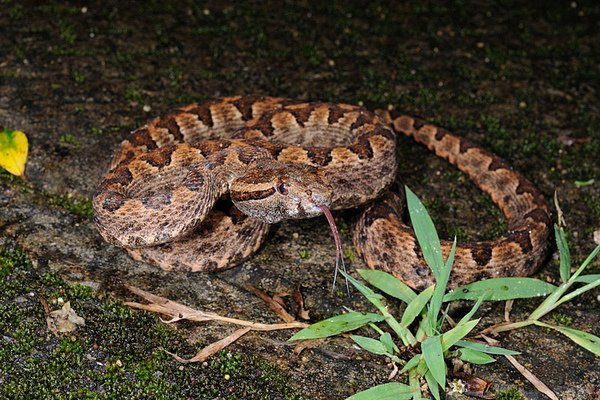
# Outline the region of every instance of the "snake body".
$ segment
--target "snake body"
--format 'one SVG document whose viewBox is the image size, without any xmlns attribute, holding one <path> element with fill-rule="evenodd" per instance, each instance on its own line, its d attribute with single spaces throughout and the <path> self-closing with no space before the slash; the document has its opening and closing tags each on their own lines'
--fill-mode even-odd
<svg viewBox="0 0 600 400">
<path fill-rule="evenodd" d="M 109 169 L 93 198 L 96 226 L 105 240 L 125 248 L 134 258 L 156 264 L 166 270 L 210 271 L 235 265 L 251 256 L 265 239 L 270 224 L 289 218 L 308 218 L 320 214 L 323 207 L 337 210 L 369 205 L 359 220 L 353 236 L 354 245 L 370 267 L 388 271 L 419 290 L 432 283 L 432 278 L 420 255 L 412 230 L 400 221 L 401 203 L 396 194 L 387 191 L 397 175 L 396 132 L 411 136 L 466 173 L 500 208 L 508 218 L 509 231 L 497 240 L 458 245 L 455 265 L 450 281 L 450 287 L 489 277 L 530 275 L 539 265 L 547 252 L 550 220 L 548 208 L 542 196 L 534 186 L 499 157 L 441 129 L 414 118 L 381 110 L 373 112 L 354 105 L 323 103 L 303 103 L 275 97 L 240 96 L 215 99 L 186 106 L 154 120 L 133 132 L 116 151 Z M 449 246 L 445 241 L 442 248 L 447 254 Z"/>
</svg>

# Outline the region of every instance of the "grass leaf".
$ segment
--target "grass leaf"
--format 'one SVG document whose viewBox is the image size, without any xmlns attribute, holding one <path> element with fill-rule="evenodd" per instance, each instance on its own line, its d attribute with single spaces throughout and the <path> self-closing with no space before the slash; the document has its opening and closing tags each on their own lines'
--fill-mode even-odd
<svg viewBox="0 0 600 400">
<path fill-rule="evenodd" d="M 482 296 L 487 295 L 486 300 L 496 301 L 523 298 L 529 298 L 547 295 L 555 291 L 557 287 L 546 282 L 537 279 L 524 277 L 508 277 L 504 278 L 496 278 L 479 281 L 460 287 L 453 291 L 448 293 L 444 298 L 444 302 L 456 300 L 476 300 Z"/>
<path fill-rule="evenodd" d="M 371 322 L 381 322 L 384 318 L 382 315 L 373 313 L 365 313 L 365 314 L 353 311 L 326 319 L 311 325 L 310 326 L 299 331 L 289 339 L 290 341 L 297 340 L 301 340 L 321 338 L 336 335 L 345 332 L 354 330 Z"/>
<path fill-rule="evenodd" d="M 0 166 L 12 174 L 23 178 L 24 174 L 28 151 L 28 141 L 26 135 L 20 131 L 4 128 L 0 133 Z"/>
<path fill-rule="evenodd" d="M 455 344 L 458 346 L 465 348 L 476 350 L 484 353 L 502 355 L 517 355 L 522 353 L 510 350 L 504 348 L 491 346 L 487 344 L 476 342 L 464 340 L 458 340 Z"/>
<path fill-rule="evenodd" d="M 439 238 L 433 223 L 428 213 L 423 205 L 416 195 L 407 187 L 405 187 L 407 204 L 413 228 L 425 260 L 428 265 L 431 269 L 437 281 L 440 273 L 444 265 L 441 250 Z"/>
<path fill-rule="evenodd" d="M 426 372 L 425 377 L 428 387 L 430 392 L 436 400 L 440 400 L 439 386 L 430 370 Z"/>
<path fill-rule="evenodd" d="M 422 355 L 423 354 L 417 354 L 411 358 L 404 366 L 399 372 L 399 374 L 402 374 L 411 369 L 416 367 L 419 363 L 421 359 Z"/>
<path fill-rule="evenodd" d="M 384 345 L 388 353 L 393 354 L 400 351 L 396 344 L 393 342 L 391 334 L 388 332 L 386 332 L 382 334 L 381 333 L 379 341 Z"/>
<path fill-rule="evenodd" d="M 420 315 L 422 311 L 427 304 L 431 297 L 434 291 L 435 286 L 431 286 L 421 292 L 418 296 L 408 304 L 402 316 L 401 320 L 401 324 L 406 327 L 407 327 L 414 321 L 416 317 Z"/>
<path fill-rule="evenodd" d="M 456 249 L 456 239 L 455 237 L 451 250 L 445 263 L 436 279 L 435 289 L 430 302 L 428 313 L 430 324 L 436 324 L 430 326 L 429 334 L 433 335 L 438 328 L 437 322 L 445 293 L 453 262 Z"/>
<path fill-rule="evenodd" d="M 379 385 L 358 393 L 345 399 L 347 400 L 405 400 L 411 399 L 413 394 L 410 386 L 396 382 L 387 383 Z"/>
<path fill-rule="evenodd" d="M 355 335 L 351 335 L 351 339 L 361 347 L 366 350 L 372 353 L 380 355 L 388 354 L 389 353 L 386 348 L 384 344 L 378 340 L 371 338 L 363 336 Z"/>
<path fill-rule="evenodd" d="M 437 335 L 437 336 L 428 337 L 421 345 L 421 349 L 427 366 L 435 380 L 442 388 L 445 388 L 446 378 L 446 367 L 444 359 L 441 336 Z"/>
<path fill-rule="evenodd" d="M 536 326 L 537 325 L 556 330 L 568 337 L 573 341 L 582 347 L 600 357 L 600 338 L 592 334 L 571 328 L 552 325 L 544 323 L 540 321 L 535 321 Z"/>
<path fill-rule="evenodd" d="M 339 273 L 343 276 L 364 296 L 376 307 L 380 310 L 386 309 L 382 301 L 384 297 L 380 294 L 375 292 L 370 288 L 365 285 L 361 282 L 356 279 L 349 274 L 342 270 L 339 270 Z"/>
<path fill-rule="evenodd" d="M 483 301 L 486 299 L 485 296 L 481 296 L 473 306 L 471 310 L 464 316 L 461 319 L 458 324 L 459 325 L 460 325 L 464 324 L 470 320 L 477 310 Z"/>
<path fill-rule="evenodd" d="M 357 271 L 363 279 L 364 279 L 373 286 L 391 296 L 408 303 L 414 299 L 417 295 L 411 288 L 392 275 L 386 272 L 377 270 L 365 269 L 358 269 Z"/>
<path fill-rule="evenodd" d="M 575 272 L 571 278 L 574 280 L 578 278 L 581 272 L 587 268 L 587 267 L 600 251 L 600 245 L 596 246 L 580 266 Z"/>
<path fill-rule="evenodd" d="M 466 348 L 459 349 L 460 354 L 460 358 L 465 361 L 475 364 L 486 364 L 491 363 L 497 361 L 492 357 L 483 352 L 477 350 Z"/>
<path fill-rule="evenodd" d="M 476 326 L 480 319 L 476 319 L 474 320 L 468 321 L 457 325 L 453 328 L 446 332 L 441 335 L 441 341 L 443 345 L 443 351 L 446 351 L 453 345 L 458 341 L 470 333 L 471 330 Z"/>
<path fill-rule="evenodd" d="M 570 252 L 563 228 L 555 224 L 554 228 L 555 232 L 555 239 L 560 256 L 560 274 L 562 282 L 566 282 L 570 278 L 571 272 L 571 259 Z"/>
<path fill-rule="evenodd" d="M 575 282 L 584 283 L 591 283 L 600 279 L 600 274 L 587 274 L 589 275 L 584 275 L 578 276 L 575 280 Z"/>
</svg>

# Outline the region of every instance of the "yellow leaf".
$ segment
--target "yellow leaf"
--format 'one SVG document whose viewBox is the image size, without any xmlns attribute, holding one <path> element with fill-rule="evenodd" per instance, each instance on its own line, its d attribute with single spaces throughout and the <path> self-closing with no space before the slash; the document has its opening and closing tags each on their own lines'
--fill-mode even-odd
<svg viewBox="0 0 600 400">
<path fill-rule="evenodd" d="M 12 174 L 23 177 L 24 173 L 28 150 L 28 141 L 26 136 L 23 132 L 10 130 L 5 128 L 0 133 L 0 166 Z"/>
</svg>

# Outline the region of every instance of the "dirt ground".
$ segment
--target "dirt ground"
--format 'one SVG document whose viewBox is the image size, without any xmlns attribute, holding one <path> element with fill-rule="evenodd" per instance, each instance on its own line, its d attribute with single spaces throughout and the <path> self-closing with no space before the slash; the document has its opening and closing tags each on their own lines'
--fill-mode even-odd
<svg viewBox="0 0 600 400">
<path fill-rule="evenodd" d="M 145 1 L 45 2 L 0 0 L 0 126 L 25 131 L 31 144 L 26 173 L 30 186 L 2 171 L 0 177 L 0 295 L 0 314 L 8 315 L 0 325 L 0 398 L 163 398 L 278 398 L 340 399 L 388 379 L 389 370 L 384 359 L 358 351 L 347 338 L 335 338 L 297 355 L 286 341 L 291 332 L 251 333 L 206 365 L 180 366 L 158 348 L 191 356 L 197 348 L 234 331 L 230 325 L 183 323 L 168 329 L 151 316 L 126 310 L 118 301 L 136 299 L 122 287 L 126 283 L 195 307 L 234 317 L 264 322 L 278 322 L 265 304 L 245 289 L 249 283 L 270 293 L 301 289 L 313 322 L 342 311 L 343 306 L 368 309 L 358 292 L 330 291 L 334 246 L 324 219 L 282 223 L 273 229 L 264 247 L 244 265 L 216 274 L 167 273 L 128 258 L 122 251 L 102 241 L 91 222 L 90 198 L 107 167 L 112 151 L 131 130 L 180 105 L 216 96 L 251 94 L 358 104 L 373 108 L 393 107 L 436 123 L 499 154 L 534 183 L 551 204 L 555 191 L 563 209 L 574 263 L 581 262 L 600 240 L 600 6 L 596 1 L 530 2 L 504 1 L 400 2 L 368 1 L 191 2 Z M 492 238 L 506 229 L 503 218 L 492 202 L 460 173 L 404 137 L 399 144 L 401 164 L 398 180 L 410 186 L 424 201 L 443 237 L 457 236 L 461 240 Z M 518 359 L 564 399 L 596 399 L 600 397 L 599 359 L 556 333 L 528 327 L 500 337 L 503 346 L 523 352 Z M 561 308 L 548 318 L 600 335 L 600 292 L 595 289 Z M 46 330 L 39 298 L 45 295 L 56 309 L 64 296 L 86 320 L 86 327 L 69 338 L 57 338 Z M 488 366 L 475 368 L 476 375 L 493 382 L 497 390 L 517 389 L 526 399 L 546 399 L 503 359 Z M 557 254 L 552 255 L 536 276 L 555 283 L 559 280 Z M 504 304 L 489 304 L 481 312 L 484 325 L 502 321 Z M 346 231 L 357 215 L 351 211 L 336 214 L 347 247 L 352 246 Z M 516 302 L 514 319 L 535 308 L 538 300 Z M 351 271 L 365 266 L 358 258 L 350 262 Z M 598 274 L 598 261 L 589 271 Z"/>
</svg>

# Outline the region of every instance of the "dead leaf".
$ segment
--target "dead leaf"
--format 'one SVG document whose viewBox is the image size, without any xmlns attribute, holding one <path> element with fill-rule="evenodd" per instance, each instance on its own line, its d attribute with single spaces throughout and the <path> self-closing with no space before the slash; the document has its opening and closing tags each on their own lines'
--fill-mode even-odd
<svg viewBox="0 0 600 400">
<path fill-rule="evenodd" d="M 229 345 L 251 330 L 252 329 L 247 327 L 245 328 L 239 329 L 230 335 L 225 338 L 211 344 L 205 347 L 201 350 L 193 357 L 190 359 L 184 359 L 173 353 L 167 351 L 163 349 L 166 353 L 172 356 L 179 362 L 183 363 L 202 362 Z"/>
<path fill-rule="evenodd" d="M 465 395 L 484 399 L 494 399 L 495 395 L 491 391 L 492 382 L 489 382 L 477 377 L 471 375 L 466 377 L 461 378 L 465 385 L 464 392 Z"/>
<path fill-rule="evenodd" d="M 45 312 L 47 326 L 48 330 L 56 336 L 58 337 L 59 335 L 55 328 L 54 329 L 54 325 L 48 317 L 50 315 L 51 311 L 51 310 L 45 298 L 39 296 L 39 300 L 43 307 Z"/>
<path fill-rule="evenodd" d="M 132 302 L 124 302 L 130 307 L 158 313 L 169 316 L 171 319 L 163 322 L 171 323 L 183 320 L 187 320 L 200 322 L 209 321 L 219 321 L 244 326 L 256 331 L 267 331 L 289 329 L 299 328 L 300 329 L 307 327 L 308 323 L 299 322 L 295 321 L 287 323 L 271 324 L 266 324 L 221 316 L 215 313 L 196 310 L 179 303 L 170 300 L 150 293 L 133 286 L 125 285 L 127 289 L 150 302 L 152 304 L 143 304 Z"/>
<path fill-rule="evenodd" d="M 266 293 L 262 291 L 251 285 L 247 285 L 246 288 L 247 290 L 255 295 L 265 302 L 274 313 L 278 315 L 281 319 L 288 323 L 295 321 L 295 318 L 286 311 L 284 307 L 272 298 Z"/>
<path fill-rule="evenodd" d="M 304 303 L 302 294 L 299 287 L 297 287 L 292 294 L 293 299 L 296 304 L 296 312 L 299 317 L 300 318 L 304 320 L 309 320 L 310 318 L 309 313 L 304 307 Z"/>
<path fill-rule="evenodd" d="M 318 347 L 325 341 L 323 338 L 319 338 L 321 339 L 311 339 L 299 341 L 295 346 L 293 350 L 293 352 L 297 355 L 299 355 L 303 350 Z"/>
<path fill-rule="evenodd" d="M 287 293 L 275 293 L 272 297 L 272 299 L 283 307 L 285 308 L 286 304 L 285 303 L 284 297 L 288 297 L 290 295 Z"/>
<path fill-rule="evenodd" d="M 171 323 L 183 320 L 187 320 L 200 322 L 209 321 L 214 321 L 225 322 L 243 326 L 245 327 L 237 330 L 227 337 L 207 346 L 200 351 L 192 359 L 184 359 L 175 354 L 162 349 L 167 353 L 174 357 L 177 361 L 184 363 L 197 362 L 202 362 L 219 351 L 226 347 L 251 330 L 260 331 L 267 331 L 300 328 L 306 328 L 308 324 L 295 321 L 277 324 L 264 324 L 221 316 L 215 313 L 196 310 L 168 299 L 155 295 L 133 286 L 125 285 L 127 289 L 150 302 L 150 304 L 143 304 L 132 302 L 126 302 L 125 304 L 133 308 L 159 313 L 170 317 L 170 319 L 162 322 Z"/>
<path fill-rule="evenodd" d="M 504 311 L 504 316 L 505 322 L 510 323 L 510 313 L 511 313 L 514 302 L 514 300 L 512 299 L 506 301 Z"/>
<path fill-rule="evenodd" d="M 50 312 L 46 318 L 49 329 L 54 333 L 56 332 L 63 333 L 75 331 L 78 325 L 85 326 L 85 320 L 76 314 L 74 310 L 71 309 L 70 302 L 66 302 L 61 309 Z"/>
</svg>

